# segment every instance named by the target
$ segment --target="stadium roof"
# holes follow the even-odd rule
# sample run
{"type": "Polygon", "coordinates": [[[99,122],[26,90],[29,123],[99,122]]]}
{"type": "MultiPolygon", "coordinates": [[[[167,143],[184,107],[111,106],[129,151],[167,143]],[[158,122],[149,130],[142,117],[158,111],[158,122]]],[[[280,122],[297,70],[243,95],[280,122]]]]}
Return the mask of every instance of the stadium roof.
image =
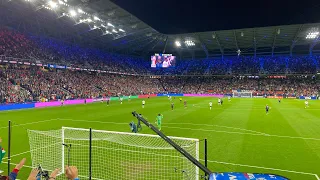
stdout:
{"type": "Polygon", "coordinates": [[[319,37],[315,39],[306,39],[307,34],[311,32],[319,31],[320,27],[320,23],[287,25],[282,26],[262,27],[242,29],[216,31],[169,35],[160,33],[125,10],[108,0],[84,0],[80,1],[70,0],[54,0],[50,1],[44,0],[35,1],[21,0],[16,1],[5,1],[0,8],[0,16],[1,14],[0,24],[9,26],[23,32],[28,32],[60,39],[72,43],[82,44],[86,46],[95,47],[118,53],[142,56],[146,57],[154,53],[171,53],[180,56],[180,58],[201,58],[221,56],[236,55],[239,49],[242,55],[301,54],[307,54],[312,50],[316,52],[320,51],[318,44],[319,37]],[[77,15],[71,16],[71,10],[75,11],[77,15]],[[177,47],[176,40],[180,43],[181,47],[177,47]],[[54,3],[57,7],[53,7],[50,3],[54,3]],[[190,45],[185,45],[187,40],[190,45]]]}

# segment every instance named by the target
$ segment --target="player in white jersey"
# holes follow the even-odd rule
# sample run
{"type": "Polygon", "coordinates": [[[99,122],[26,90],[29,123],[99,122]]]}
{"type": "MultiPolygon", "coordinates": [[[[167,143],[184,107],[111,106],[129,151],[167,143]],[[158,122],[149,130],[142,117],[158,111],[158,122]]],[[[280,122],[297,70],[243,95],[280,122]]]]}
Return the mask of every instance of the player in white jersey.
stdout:
{"type": "Polygon", "coordinates": [[[231,96],[228,96],[228,100],[230,103],[231,99],[231,96]]]}
{"type": "Polygon", "coordinates": [[[122,105],[123,99],[123,97],[120,97],[120,102],[122,105]]]}
{"type": "Polygon", "coordinates": [[[211,111],[212,108],[212,102],[210,100],[209,105],[211,111]]]}
{"type": "Polygon", "coordinates": [[[128,96],[128,101],[131,101],[131,95],[128,96]]]}
{"type": "Polygon", "coordinates": [[[218,101],[218,105],[221,105],[221,99],[219,97],[218,101]]]}
{"type": "Polygon", "coordinates": [[[143,100],[142,103],[142,108],[144,108],[145,104],[145,100],[143,100]]]}
{"type": "Polygon", "coordinates": [[[308,101],[306,99],[305,104],[305,108],[310,107],[308,105],[308,101]]]}

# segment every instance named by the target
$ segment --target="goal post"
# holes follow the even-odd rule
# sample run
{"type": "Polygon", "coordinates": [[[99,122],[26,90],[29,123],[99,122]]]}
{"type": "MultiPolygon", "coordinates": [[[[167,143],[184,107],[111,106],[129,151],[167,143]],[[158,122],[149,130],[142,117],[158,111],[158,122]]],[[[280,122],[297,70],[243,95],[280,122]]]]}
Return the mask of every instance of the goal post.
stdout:
{"type": "MultiPolygon", "coordinates": [[[[78,167],[79,173],[79,177],[88,178],[90,173],[89,164],[92,163],[92,179],[141,179],[145,180],[172,179],[199,180],[199,168],[195,165],[159,136],[147,134],[119,132],[100,130],[92,130],[92,137],[90,142],[90,130],[88,129],[66,127],[62,127],[62,129],[45,131],[28,130],[28,134],[33,167],[37,167],[40,163],[44,169],[51,171],[57,168],[63,168],[67,165],[68,157],[67,148],[61,144],[71,144],[70,157],[70,164],[78,167]],[[90,146],[92,152],[91,159],[89,155],[90,146]]],[[[195,158],[199,160],[199,139],[175,137],[168,137],[195,158]]],[[[63,179],[62,175],[56,179],[63,179]]]]}

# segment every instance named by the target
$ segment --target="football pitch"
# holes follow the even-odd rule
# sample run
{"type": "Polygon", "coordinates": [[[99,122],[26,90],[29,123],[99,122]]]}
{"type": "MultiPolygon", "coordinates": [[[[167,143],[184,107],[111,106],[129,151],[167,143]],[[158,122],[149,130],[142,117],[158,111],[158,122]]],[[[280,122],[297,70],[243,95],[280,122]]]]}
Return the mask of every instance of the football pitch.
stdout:
{"type": "MultiPolygon", "coordinates": [[[[278,174],[296,180],[319,180],[320,168],[320,101],[309,101],[309,108],[305,108],[303,100],[289,99],[283,99],[279,104],[277,99],[231,99],[231,103],[225,98],[223,105],[219,106],[215,98],[207,98],[183,97],[183,100],[187,100],[188,107],[184,109],[183,102],[180,103],[178,97],[174,99],[175,107],[172,112],[170,105],[170,101],[165,97],[147,99],[145,108],[140,107],[142,99],[136,99],[129,101],[124,101],[122,105],[116,101],[112,101],[108,107],[105,103],[98,103],[47,108],[0,112],[0,135],[3,139],[3,147],[7,149],[8,120],[12,120],[12,163],[18,163],[21,158],[26,157],[27,161],[26,166],[21,170],[18,179],[27,179],[31,165],[29,141],[26,129],[39,130],[57,130],[64,126],[78,128],[91,128],[101,130],[129,132],[129,122],[137,121],[130,112],[136,111],[146,117],[149,122],[154,123],[157,114],[161,113],[164,117],[162,124],[162,132],[168,136],[173,136],[202,139],[208,138],[208,168],[214,172],[246,172],[278,174]],[[269,114],[264,113],[266,103],[271,107],[269,114]],[[213,101],[213,109],[209,109],[209,101],[213,101]]],[[[141,133],[150,134],[156,134],[144,126],[141,133]]],[[[203,163],[203,143],[200,143],[200,158],[203,163]]],[[[0,165],[0,170],[7,170],[6,164],[7,158],[5,158],[4,163],[0,165]]]]}

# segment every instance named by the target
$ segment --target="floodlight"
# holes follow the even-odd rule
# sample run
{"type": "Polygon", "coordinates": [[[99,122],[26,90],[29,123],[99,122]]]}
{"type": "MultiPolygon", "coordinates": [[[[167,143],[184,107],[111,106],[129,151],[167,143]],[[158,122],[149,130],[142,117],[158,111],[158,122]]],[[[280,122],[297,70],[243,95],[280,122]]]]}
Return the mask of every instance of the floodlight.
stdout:
{"type": "Polygon", "coordinates": [[[122,29],[119,29],[119,31],[124,32],[126,32],[122,29]]]}
{"type": "Polygon", "coordinates": [[[79,14],[80,13],[84,13],[82,9],[78,9],[79,14]]]}
{"type": "Polygon", "coordinates": [[[195,46],[195,43],[194,42],[190,40],[186,40],[185,42],[186,46],[195,46]]]}
{"type": "Polygon", "coordinates": [[[118,33],[118,30],[117,32],[114,28],[112,31],[112,32],[117,33],[118,33]]]}
{"type": "Polygon", "coordinates": [[[319,32],[317,31],[313,32],[311,32],[307,34],[306,39],[314,39],[318,37],[319,36],[319,32]]]}
{"type": "Polygon", "coordinates": [[[77,14],[75,10],[70,10],[69,12],[70,16],[74,17],[74,16],[78,15],[77,14]]]}
{"type": "Polygon", "coordinates": [[[53,9],[57,7],[57,3],[53,1],[49,1],[49,3],[48,3],[51,8],[53,9]]]}
{"type": "Polygon", "coordinates": [[[110,23],[107,23],[108,26],[114,27],[114,25],[110,23]]]}
{"type": "Polygon", "coordinates": [[[181,43],[179,41],[175,41],[175,43],[177,47],[181,47],[181,43]]]}
{"type": "Polygon", "coordinates": [[[94,16],[94,20],[101,20],[96,16],[94,16]]]}
{"type": "Polygon", "coordinates": [[[88,18],[87,20],[88,22],[92,22],[92,19],[88,18]]]}

